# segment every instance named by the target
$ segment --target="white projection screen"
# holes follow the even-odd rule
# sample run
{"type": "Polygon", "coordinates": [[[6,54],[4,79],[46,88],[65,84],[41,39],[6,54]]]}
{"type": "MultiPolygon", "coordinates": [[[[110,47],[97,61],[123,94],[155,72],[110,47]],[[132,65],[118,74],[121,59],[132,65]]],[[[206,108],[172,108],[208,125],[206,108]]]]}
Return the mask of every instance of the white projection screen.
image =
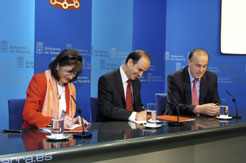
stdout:
{"type": "Polygon", "coordinates": [[[246,0],[221,0],[221,53],[225,54],[229,54],[246,55],[246,0]]]}

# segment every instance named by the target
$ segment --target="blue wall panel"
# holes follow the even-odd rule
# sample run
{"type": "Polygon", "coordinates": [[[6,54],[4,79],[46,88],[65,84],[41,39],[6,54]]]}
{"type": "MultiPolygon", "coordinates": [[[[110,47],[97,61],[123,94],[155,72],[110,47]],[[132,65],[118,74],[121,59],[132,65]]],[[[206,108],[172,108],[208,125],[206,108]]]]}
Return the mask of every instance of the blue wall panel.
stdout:
{"type": "Polygon", "coordinates": [[[165,48],[166,16],[166,0],[157,0],[153,1],[149,0],[135,0],[133,9],[134,13],[133,20],[133,49],[142,49],[148,52],[150,56],[151,60],[151,65],[148,71],[144,73],[143,77],[140,78],[141,82],[141,95],[143,104],[146,106],[146,103],[155,103],[155,93],[164,93],[164,76],[165,62],[164,58],[165,48]]]}
{"type": "Polygon", "coordinates": [[[132,51],[132,46],[133,14],[133,4],[132,0],[102,0],[95,0],[92,4],[92,44],[91,73],[91,96],[97,97],[97,88],[98,80],[100,76],[115,69],[119,67],[123,64],[125,60],[127,55],[132,51]]]}
{"type": "Polygon", "coordinates": [[[0,21],[1,23],[0,30],[0,88],[1,92],[0,97],[0,107],[1,105],[0,113],[1,121],[0,125],[0,129],[8,128],[8,100],[10,99],[25,98],[25,92],[31,78],[33,74],[34,38],[34,21],[35,1],[11,0],[2,0],[0,7],[0,21]]]}

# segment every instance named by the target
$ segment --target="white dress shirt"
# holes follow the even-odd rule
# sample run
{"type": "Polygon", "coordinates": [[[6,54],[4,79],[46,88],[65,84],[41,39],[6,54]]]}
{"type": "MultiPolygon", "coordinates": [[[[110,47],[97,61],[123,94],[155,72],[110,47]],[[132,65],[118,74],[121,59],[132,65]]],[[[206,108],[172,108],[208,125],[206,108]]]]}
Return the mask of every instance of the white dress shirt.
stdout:
{"type": "Polygon", "coordinates": [[[58,93],[59,97],[59,107],[58,118],[61,118],[62,117],[62,113],[63,111],[66,112],[66,105],[65,90],[65,86],[60,86],[62,85],[57,84],[58,93]]]}
{"type": "MultiPolygon", "coordinates": [[[[129,79],[125,73],[122,68],[122,65],[120,68],[120,72],[123,85],[124,92],[125,98],[126,100],[126,92],[128,82],[127,84],[127,82],[129,79]]],[[[133,111],[129,118],[128,119],[128,120],[133,121],[134,121],[136,120],[136,116],[137,112],[133,111]]],[[[133,100],[134,102],[134,99],[133,100]]]]}

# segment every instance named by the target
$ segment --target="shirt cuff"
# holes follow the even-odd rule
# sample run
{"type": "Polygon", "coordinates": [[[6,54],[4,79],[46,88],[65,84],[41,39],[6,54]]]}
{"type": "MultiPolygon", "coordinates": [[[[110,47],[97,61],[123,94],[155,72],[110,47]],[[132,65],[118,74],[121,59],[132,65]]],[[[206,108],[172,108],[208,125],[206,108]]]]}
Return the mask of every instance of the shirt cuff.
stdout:
{"type": "Polygon", "coordinates": [[[136,116],[137,112],[133,111],[129,118],[127,119],[131,121],[136,121],[136,116]]]}

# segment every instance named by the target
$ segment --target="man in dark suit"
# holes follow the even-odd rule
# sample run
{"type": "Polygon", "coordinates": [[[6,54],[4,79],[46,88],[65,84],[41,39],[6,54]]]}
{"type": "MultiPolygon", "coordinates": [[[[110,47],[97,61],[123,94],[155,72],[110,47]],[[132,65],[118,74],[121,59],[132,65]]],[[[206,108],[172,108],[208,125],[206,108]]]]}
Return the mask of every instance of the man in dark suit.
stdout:
{"type": "Polygon", "coordinates": [[[120,120],[146,120],[146,113],[144,109],[141,101],[140,90],[140,81],[137,77],[143,75],[143,72],[147,71],[150,65],[150,57],[145,51],[141,50],[135,50],[129,54],[124,64],[119,68],[100,77],[98,84],[98,112],[97,121],[120,120]]]}
{"type": "Polygon", "coordinates": [[[178,103],[179,111],[181,115],[198,115],[202,114],[206,115],[213,116],[219,115],[219,106],[215,103],[219,103],[219,99],[217,85],[217,77],[214,73],[206,71],[209,59],[209,55],[205,50],[201,49],[194,49],[189,55],[188,66],[178,71],[168,75],[168,98],[165,113],[170,115],[177,114],[177,110],[175,107],[175,102],[174,97],[178,103]]]}

